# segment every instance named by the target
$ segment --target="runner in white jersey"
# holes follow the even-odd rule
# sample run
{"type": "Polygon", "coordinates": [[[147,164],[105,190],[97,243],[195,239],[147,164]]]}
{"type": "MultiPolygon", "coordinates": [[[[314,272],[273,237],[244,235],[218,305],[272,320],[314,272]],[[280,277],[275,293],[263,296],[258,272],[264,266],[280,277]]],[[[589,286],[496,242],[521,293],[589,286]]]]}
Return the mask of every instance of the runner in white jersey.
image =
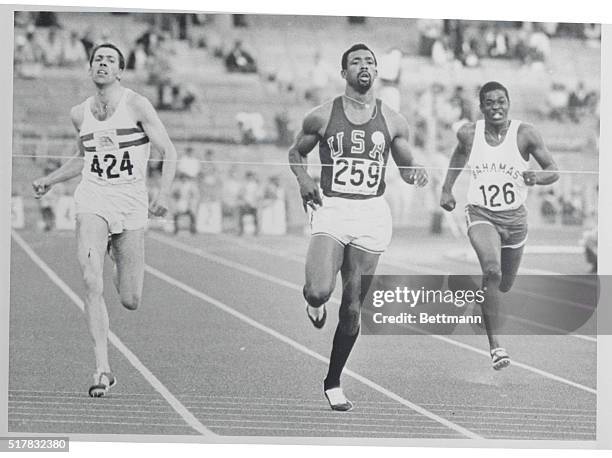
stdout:
{"type": "Polygon", "coordinates": [[[328,372],[324,382],[324,392],[332,410],[350,411],[353,405],[345,396],[340,385],[340,376],[359,333],[361,306],[369,286],[363,276],[374,274],[380,254],[386,249],[391,237],[391,214],[383,196],[385,188],[385,168],[390,154],[400,169],[401,177],[408,183],[423,187],[427,182],[427,174],[423,168],[414,163],[409,147],[407,122],[403,117],[374,97],[373,84],[377,75],[375,55],[365,44],[355,44],[343,54],[341,75],[346,82],[345,94],[316,108],[305,117],[302,128],[289,152],[289,162],[298,182],[305,210],[309,205],[312,209],[312,235],[307,254],[303,294],[307,302],[307,314],[314,326],[320,329],[325,323],[327,315],[325,305],[334,291],[337,274],[341,273],[343,290],[339,313],[339,322],[334,336],[328,372]],[[316,183],[307,171],[307,156],[318,143],[322,166],[321,177],[322,196],[316,183]]]}
{"type": "Polygon", "coordinates": [[[136,310],[141,300],[144,272],[144,232],[149,212],[158,217],[167,213],[171,185],[174,178],[176,165],[176,151],[154,108],[146,98],[122,86],[120,80],[126,63],[120,49],[106,42],[93,49],[90,59],[90,75],[96,88],[96,94],[71,109],[71,117],[78,134],[78,153],[56,171],[33,182],[35,197],[41,197],[55,184],[81,175],[81,181],[75,192],[77,220],[77,243],[78,257],[85,283],[85,311],[89,329],[93,339],[96,364],[94,383],[88,391],[91,397],[104,396],[117,380],[110,367],[108,356],[108,315],[103,296],[103,265],[107,250],[114,263],[114,281],[124,308],[136,310]],[[159,193],[149,206],[145,180],[151,144],[165,156],[159,193]]]}
{"type": "Polygon", "coordinates": [[[508,353],[499,343],[497,332],[499,325],[499,293],[510,291],[517,274],[527,236],[527,214],[524,204],[529,186],[551,184],[558,180],[557,166],[539,134],[532,125],[508,119],[510,103],[507,89],[498,82],[490,82],[482,86],[479,94],[481,111],[484,116],[484,120],[466,124],[457,132],[458,144],[451,157],[449,168],[443,187],[440,204],[446,211],[452,211],[456,204],[452,191],[453,186],[462,169],[468,164],[470,171],[470,183],[468,193],[468,204],[465,209],[470,241],[478,257],[483,275],[483,288],[485,295],[482,311],[489,342],[493,368],[499,370],[511,364],[508,353]],[[529,169],[529,161],[532,156],[543,170],[535,172],[529,169]]]}

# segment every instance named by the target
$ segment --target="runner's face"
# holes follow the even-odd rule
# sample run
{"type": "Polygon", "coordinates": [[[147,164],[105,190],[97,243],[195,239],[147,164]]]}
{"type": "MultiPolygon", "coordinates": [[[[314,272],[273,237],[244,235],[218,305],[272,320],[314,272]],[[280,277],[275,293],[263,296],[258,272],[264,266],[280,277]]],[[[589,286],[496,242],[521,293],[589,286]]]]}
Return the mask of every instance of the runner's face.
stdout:
{"type": "Polygon", "coordinates": [[[119,67],[119,56],[116,50],[111,48],[103,47],[97,50],[93,58],[90,70],[94,83],[99,84],[110,84],[120,79],[122,71],[119,67]]]}
{"type": "Polygon", "coordinates": [[[360,93],[365,93],[372,87],[373,83],[377,76],[377,70],[374,57],[371,52],[364,50],[358,50],[350,53],[347,60],[347,69],[342,71],[342,76],[353,89],[360,93]]]}
{"type": "Polygon", "coordinates": [[[496,89],[486,93],[483,101],[480,106],[481,111],[483,114],[486,122],[490,124],[497,125],[505,124],[507,120],[509,108],[509,101],[504,91],[500,89],[496,89]]]}

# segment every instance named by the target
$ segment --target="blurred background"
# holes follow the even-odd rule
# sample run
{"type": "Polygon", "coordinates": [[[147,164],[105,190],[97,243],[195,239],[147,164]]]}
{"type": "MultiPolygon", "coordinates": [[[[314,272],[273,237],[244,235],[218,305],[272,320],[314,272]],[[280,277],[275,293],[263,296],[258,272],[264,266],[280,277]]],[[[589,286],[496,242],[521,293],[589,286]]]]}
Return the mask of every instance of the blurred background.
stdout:
{"type": "MultiPolygon", "coordinates": [[[[163,221],[151,221],[151,227],[169,232],[216,233],[262,235],[305,234],[307,229],[298,189],[287,163],[287,151],[306,112],[343,91],[344,83],[340,76],[340,54],[355,42],[365,42],[376,54],[379,66],[377,95],[408,118],[415,157],[430,169],[431,185],[418,191],[404,183],[390,160],[386,197],[392,209],[396,237],[410,237],[415,233],[429,239],[433,235],[448,241],[464,237],[463,211],[447,214],[438,209],[440,186],[461,124],[480,118],[477,96],[479,86],[494,79],[509,87],[512,118],[535,124],[564,173],[554,186],[531,189],[528,201],[530,231],[551,254],[560,250],[558,245],[584,262],[583,249],[592,268],[596,265],[596,251],[601,25],[589,24],[403,19],[348,17],[154,13],[79,13],[27,11],[15,14],[13,146],[13,227],[47,231],[71,229],[75,221],[71,195],[79,179],[57,186],[39,202],[31,197],[31,180],[60,166],[75,151],[75,133],[69,118],[69,108],[94,93],[88,74],[88,52],[100,42],[114,42],[124,53],[128,64],[122,83],[152,100],[180,155],[170,217],[163,221]]],[[[148,182],[154,194],[161,171],[158,152],[152,151],[148,182]]],[[[458,208],[465,202],[468,175],[464,173],[455,186],[458,208]]],[[[310,156],[311,175],[320,175],[316,148],[310,156]]]]}

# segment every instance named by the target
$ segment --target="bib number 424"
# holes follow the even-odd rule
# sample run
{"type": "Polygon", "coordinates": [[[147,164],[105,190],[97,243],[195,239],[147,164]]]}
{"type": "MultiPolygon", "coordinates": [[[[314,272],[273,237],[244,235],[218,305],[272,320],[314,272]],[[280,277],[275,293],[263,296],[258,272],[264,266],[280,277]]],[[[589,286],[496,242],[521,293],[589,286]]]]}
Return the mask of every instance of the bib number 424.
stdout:
{"type": "Polygon", "coordinates": [[[102,157],[103,167],[101,164],[100,159],[97,154],[93,155],[90,172],[98,174],[97,175],[102,178],[105,174],[107,179],[115,179],[120,177],[122,172],[126,172],[129,176],[134,175],[132,171],[133,167],[128,151],[125,151],[118,167],[117,166],[118,158],[113,154],[106,154],[102,157]],[[118,173],[114,171],[118,169],[118,173]]]}

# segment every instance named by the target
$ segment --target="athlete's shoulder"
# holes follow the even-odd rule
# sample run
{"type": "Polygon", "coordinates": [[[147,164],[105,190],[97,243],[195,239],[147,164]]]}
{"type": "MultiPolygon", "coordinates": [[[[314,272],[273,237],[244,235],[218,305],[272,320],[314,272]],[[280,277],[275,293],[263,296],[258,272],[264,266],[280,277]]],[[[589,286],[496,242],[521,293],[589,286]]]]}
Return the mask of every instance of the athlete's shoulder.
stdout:
{"type": "Polygon", "coordinates": [[[517,132],[519,136],[526,136],[530,137],[535,135],[536,136],[540,134],[533,124],[515,120],[514,122],[517,122],[521,124],[519,124],[517,132]]]}
{"type": "Polygon", "coordinates": [[[79,131],[83,123],[85,111],[89,98],[84,101],[74,106],[70,110],[70,117],[73,124],[76,129],[79,131]]]}
{"type": "Polygon", "coordinates": [[[459,142],[469,145],[473,142],[476,129],[476,122],[466,122],[458,129],[456,135],[459,142]]]}
{"type": "Polygon", "coordinates": [[[319,133],[328,125],[333,107],[333,100],[330,100],[316,107],[306,114],[303,123],[303,131],[307,134],[312,134],[319,133]]]}
{"type": "Polygon", "coordinates": [[[527,150],[528,151],[534,148],[539,148],[544,145],[544,141],[540,133],[532,124],[521,122],[518,128],[517,133],[517,142],[520,150],[523,151],[527,150]]]}
{"type": "Polygon", "coordinates": [[[148,98],[130,89],[125,88],[126,92],[126,105],[136,113],[144,113],[154,108],[148,98]]]}
{"type": "Polygon", "coordinates": [[[405,117],[400,113],[381,101],[381,113],[385,120],[390,133],[392,137],[399,135],[403,136],[407,136],[409,131],[409,125],[405,117]]]}

